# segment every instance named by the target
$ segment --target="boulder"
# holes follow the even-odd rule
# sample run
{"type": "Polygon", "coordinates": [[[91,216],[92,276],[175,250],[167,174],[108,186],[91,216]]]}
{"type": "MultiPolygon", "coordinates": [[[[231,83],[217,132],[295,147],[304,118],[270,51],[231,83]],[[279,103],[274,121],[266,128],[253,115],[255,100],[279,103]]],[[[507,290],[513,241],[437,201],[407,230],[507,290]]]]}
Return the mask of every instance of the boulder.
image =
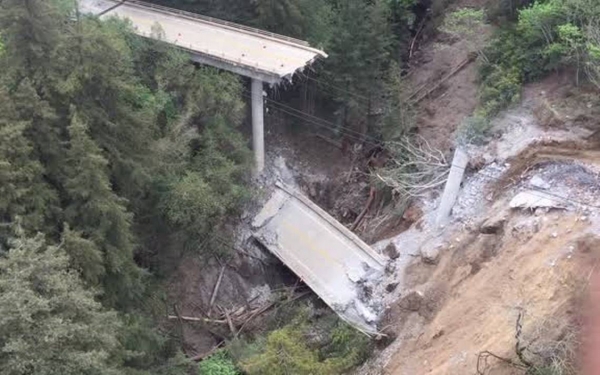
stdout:
{"type": "Polygon", "coordinates": [[[538,189],[546,190],[551,188],[551,187],[550,183],[549,183],[539,176],[535,175],[530,179],[529,184],[531,186],[538,189]]]}
{"type": "Polygon", "coordinates": [[[444,246],[444,244],[440,244],[433,246],[426,244],[422,248],[421,246],[420,252],[421,258],[424,263],[429,264],[437,264],[439,260],[441,250],[444,246]]]}
{"type": "Polygon", "coordinates": [[[499,234],[503,232],[507,220],[505,212],[503,213],[487,219],[482,223],[479,229],[480,233],[485,234],[499,234]]]}
{"type": "Polygon", "coordinates": [[[394,243],[393,242],[389,242],[391,243],[387,245],[384,250],[384,254],[390,258],[390,259],[394,260],[398,258],[400,254],[399,253],[394,243]]]}
{"type": "Polygon", "coordinates": [[[411,311],[415,312],[419,311],[423,303],[424,296],[421,292],[417,291],[413,291],[400,300],[400,306],[402,309],[411,311]]]}
{"type": "Polygon", "coordinates": [[[399,284],[398,282],[394,282],[396,283],[391,283],[386,286],[386,291],[391,293],[392,292],[396,289],[399,284]]]}
{"type": "Polygon", "coordinates": [[[509,203],[510,207],[514,209],[516,208],[534,210],[537,208],[560,209],[566,209],[564,202],[558,198],[546,193],[539,191],[529,191],[524,191],[517,194],[509,203]]]}

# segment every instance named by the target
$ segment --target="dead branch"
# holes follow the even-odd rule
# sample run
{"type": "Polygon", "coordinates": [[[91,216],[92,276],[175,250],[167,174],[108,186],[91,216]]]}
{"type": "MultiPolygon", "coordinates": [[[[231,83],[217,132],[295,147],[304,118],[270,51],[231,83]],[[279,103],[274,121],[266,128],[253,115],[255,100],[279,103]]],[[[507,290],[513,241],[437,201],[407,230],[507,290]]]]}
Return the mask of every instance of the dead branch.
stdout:
{"type": "Polygon", "coordinates": [[[334,140],[330,138],[317,133],[313,135],[322,140],[335,147],[339,149],[343,149],[343,147],[342,143],[334,140]]]}
{"type": "Polygon", "coordinates": [[[402,197],[422,197],[430,189],[443,185],[446,181],[447,175],[449,172],[449,164],[441,151],[434,148],[422,137],[415,141],[404,139],[398,141],[390,142],[385,145],[391,156],[387,166],[377,171],[374,175],[387,186],[391,188],[402,197]]]}
{"type": "Polygon", "coordinates": [[[219,350],[225,343],[225,341],[222,341],[214,347],[209,351],[189,358],[191,359],[189,360],[196,362],[200,361],[208,357],[209,357],[219,350]]]}
{"type": "Polygon", "coordinates": [[[220,286],[226,267],[226,265],[222,265],[221,270],[214,288],[213,291],[209,305],[208,312],[208,316],[210,316],[211,311],[220,286]]]}
{"type": "Polygon", "coordinates": [[[227,320],[212,319],[200,317],[193,317],[183,316],[169,315],[168,318],[170,320],[177,320],[191,322],[202,322],[206,323],[223,324],[228,324],[227,320]]]}
{"type": "Polygon", "coordinates": [[[231,332],[234,336],[236,335],[236,331],[231,318],[227,309],[225,309],[224,312],[229,328],[231,332]]]}
{"type": "Polygon", "coordinates": [[[432,87],[423,94],[418,97],[418,98],[411,102],[411,104],[416,104],[423,100],[436,90],[443,84],[448,80],[459,72],[470,63],[476,59],[477,55],[473,54],[474,55],[469,55],[469,57],[462,62],[448,74],[432,87]]]}
{"type": "Polygon", "coordinates": [[[523,365],[524,364],[517,363],[507,358],[502,357],[495,354],[489,351],[484,351],[479,353],[477,360],[477,366],[476,370],[478,375],[485,375],[485,372],[488,366],[488,359],[491,357],[502,362],[519,369],[527,371],[528,367],[523,365]]]}
{"type": "Polygon", "coordinates": [[[515,336],[516,340],[515,349],[517,356],[524,365],[529,368],[533,367],[533,364],[524,357],[524,351],[527,350],[528,345],[522,345],[521,343],[522,327],[522,323],[523,313],[524,312],[520,311],[516,323],[516,332],[515,336]]]}
{"type": "Polygon", "coordinates": [[[369,210],[375,197],[375,193],[376,191],[374,187],[371,187],[370,190],[369,197],[362,211],[356,219],[350,228],[351,231],[355,231],[358,226],[362,221],[369,210]]]}
{"type": "Polygon", "coordinates": [[[524,315],[523,311],[520,311],[516,322],[516,328],[515,339],[516,337],[515,351],[519,362],[516,362],[510,359],[499,356],[489,351],[484,351],[479,353],[477,361],[477,375],[485,375],[485,371],[488,366],[488,358],[492,357],[515,368],[525,371],[529,371],[535,367],[533,363],[524,357],[524,352],[528,349],[528,345],[522,345],[521,338],[523,325],[522,324],[522,320],[524,315]]]}
{"type": "Polygon", "coordinates": [[[420,26],[411,43],[411,44],[409,52],[409,59],[412,58],[413,54],[414,47],[418,38],[424,27],[427,20],[428,20],[430,13],[428,13],[427,16],[422,19],[420,26]]]}
{"type": "MultiPolygon", "coordinates": [[[[245,321],[237,332],[234,336],[235,339],[240,335],[247,324],[252,320],[270,309],[275,306],[275,303],[271,303],[260,309],[253,314],[245,321]]],[[[290,299],[280,304],[277,308],[278,309],[309,294],[312,292],[307,291],[302,293],[301,293],[290,299]]]]}

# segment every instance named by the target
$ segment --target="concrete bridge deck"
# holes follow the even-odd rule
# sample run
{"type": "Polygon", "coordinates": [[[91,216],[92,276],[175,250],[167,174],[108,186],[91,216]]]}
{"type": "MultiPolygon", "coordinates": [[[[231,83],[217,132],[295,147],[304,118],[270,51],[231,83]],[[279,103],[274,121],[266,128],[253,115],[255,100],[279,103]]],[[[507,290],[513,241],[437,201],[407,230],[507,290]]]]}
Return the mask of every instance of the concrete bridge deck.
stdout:
{"type": "Polygon", "coordinates": [[[124,19],[129,19],[139,35],[150,37],[156,37],[152,29],[159,25],[163,33],[164,41],[189,51],[197,61],[272,84],[291,77],[295,72],[309,64],[319,57],[328,56],[322,51],[311,47],[303,41],[248,27],[192,13],[164,7],[136,0],[128,0],[124,2],[112,0],[78,0],[81,12],[99,15],[104,18],[113,16],[124,19]]]}
{"type": "Polygon", "coordinates": [[[377,334],[376,323],[378,316],[378,306],[374,306],[363,288],[377,284],[382,279],[385,266],[385,259],[361,240],[353,233],[295,189],[279,183],[273,195],[253,221],[254,237],[265,246],[295,273],[326,303],[342,318],[365,333],[372,335],[377,334]]]}

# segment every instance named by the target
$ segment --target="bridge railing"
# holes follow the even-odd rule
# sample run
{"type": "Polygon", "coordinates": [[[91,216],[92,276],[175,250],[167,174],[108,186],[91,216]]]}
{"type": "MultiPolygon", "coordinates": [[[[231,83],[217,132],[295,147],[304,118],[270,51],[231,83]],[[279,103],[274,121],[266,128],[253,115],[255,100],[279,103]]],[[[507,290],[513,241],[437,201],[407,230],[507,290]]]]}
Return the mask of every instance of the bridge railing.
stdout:
{"type": "Polygon", "coordinates": [[[276,39],[310,48],[310,45],[305,41],[282,35],[254,28],[219,19],[194,13],[146,2],[137,0],[126,0],[122,3],[136,5],[141,7],[154,9],[164,13],[169,13],[186,17],[200,20],[221,25],[251,33],[257,34],[271,38],[276,39]]]}

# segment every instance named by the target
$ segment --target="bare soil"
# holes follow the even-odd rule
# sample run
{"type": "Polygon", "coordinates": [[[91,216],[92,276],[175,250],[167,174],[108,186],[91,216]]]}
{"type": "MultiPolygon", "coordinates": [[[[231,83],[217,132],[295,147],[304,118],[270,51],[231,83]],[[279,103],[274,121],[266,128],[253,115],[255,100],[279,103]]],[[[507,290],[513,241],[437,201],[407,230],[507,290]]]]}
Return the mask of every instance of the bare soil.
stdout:
{"type": "MultiPolygon", "coordinates": [[[[420,330],[398,328],[396,332],[402,342],[383,373],[388,374],[457,374],[476,373],[478,354],[487,350],[505,358],[515,359],[514,349],[517,315],[524,312],[524,340],[541,340],[550,342],[560,340],[561,329],[578,325],[581,302],[584,297],[591,272],[596,266],[600,255],[597,251],[600,239],[589,235],[590,224],[575,213],[565,215],[558,212],[541,217],[517,213],[510,218],[503,235],[490,235],[462,233],[457,238],[457,247],[445,255],[426,282],[418,274],[431,272],[431,266],[418,264],[410,268],[408,280],[415,281],[414,289],[422,292],[426,301],[417,312],[397,311],[397,305],[390,310],[390,324],[405,323],[416,313],[420,316],[420,330]],[[545,332],[544,337],[533,337],[542,322],[554,320],[558,326],[554,333],[545,332]]],[[[500,362],[489,360],[487,374],[513,374],[515,369],[500,362]]]]}
{"type": "MultiPolygon", "coordinates": [[[[395,340],[355,372],[361,375],[481,374],[492,375],[522,374],[523,371],[491,356],[480,357],[485,351],[519,363],[515,349],[518,317],[522,315],[523,330],[518,339],[531,348],[524,356],[535,362],[556,354],[572,360],[577,355],[584,301],[587,297],[589,281],[600,260],[600,191],[600,131],[598,94],[585,87],[575,87],[572,72],[561,72],[524,88],[522,104],[510,109],[495,121],[496,139],[475,153],[480,156],[472,164],[458,201],[453,225],[443,229],[444,239],[431,228],[421,230],[424,221],[418,221],[402,236],[391,239],[401,254],[387,283],[399,283],[385,300],[390,301],[381,324],[382,330],[395,340]],[[551,182],[550,192],[560,191],[567,198],[584,203],[565,210],[527,212],[509,209],[509,202],[516,192],[529,188],[529,182],[536,174],[551,182]],[[504,217],[504,223],[496,234],[481,234],[480,227],[484,220],[496,216],[504,217]],[[440,260],[432,263],[419,256],[426,246],[440,245],[440,260]],[[483,171],[497,171],[492,178],[477,177],[483,171]],[[401,239],[409,241],[403,250],[401,239]]],[[[471,63],[418,104],[417,129],[430,143],[448,153],[453,149],[454,132],[464,118],[470,116],[478,103],[477,63],[471,63]]],[[[440,35],[422,45],[413,62],[415,68],[409,78],[410,86],[416,89],[440,79],[467,57],[464,46],[440,35]]],[[[431,204],[423,204],[424,219],[430,216],[431,204]]],[[[454,6],[478,5],[460,2],[454,6]]]]}

